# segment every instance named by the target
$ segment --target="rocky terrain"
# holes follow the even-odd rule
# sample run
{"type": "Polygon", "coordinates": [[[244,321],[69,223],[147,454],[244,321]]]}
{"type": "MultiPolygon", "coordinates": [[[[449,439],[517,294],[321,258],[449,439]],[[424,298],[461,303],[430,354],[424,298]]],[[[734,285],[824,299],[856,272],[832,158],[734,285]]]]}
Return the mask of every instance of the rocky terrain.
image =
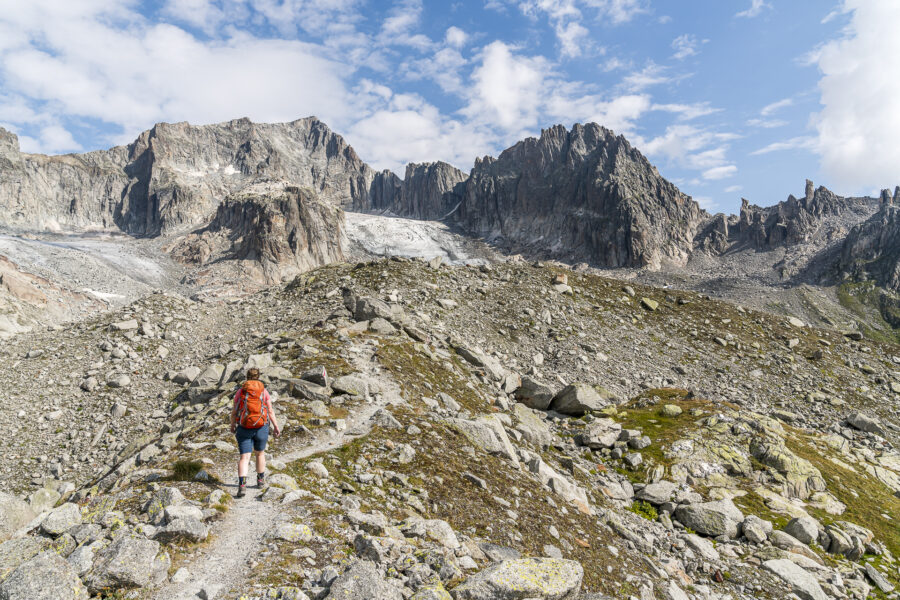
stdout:
{"type": "Polygon", "coordinates": [[[318,268],[280,287],[224,302],[197,302],[162,292],[63,330],[19,334],[8,347],[4,388],[34,400],[17,412],[3,412],[3,482],[0,557],[0,597],[5,598],[477,598],[834,598],[897,597],[900,499],[900,348],[708,298],[608,279],[551,263],[501,262],[468,267],[397,258],[318,268]],[[285,436],[272,442],[268,486],[233,500],[235,448],[228,429],[229,400],[245,367],[260,366],[284,426],[285,436]]]}
{"type": "Polygon", "coordinates": [[[739,216],[709,215],[664,178],[628,141],[595,124],[551,128],[493,157],[479,159],[468,176],[444,162],[409,165],[404,179],[369,168],[339,136],[311,117],[286,124],[157,125],[126,147],[61,158],[21,154],[14,136],[0,130],[0,205],[5,212],[0,275],[4,369],[0,483],[0,600],[89,598],[471,600],[900,598],[900,368],[897,231],[900,190],[873,198],[844,198],[807,181],[805,194],[763,209],[745,202],[739,216]],[[285,435],[270,442],[268,482],[235,500],[235,443],[228,429],[231,398],[246,369],[256,366],[272,393],[285,435]]]}

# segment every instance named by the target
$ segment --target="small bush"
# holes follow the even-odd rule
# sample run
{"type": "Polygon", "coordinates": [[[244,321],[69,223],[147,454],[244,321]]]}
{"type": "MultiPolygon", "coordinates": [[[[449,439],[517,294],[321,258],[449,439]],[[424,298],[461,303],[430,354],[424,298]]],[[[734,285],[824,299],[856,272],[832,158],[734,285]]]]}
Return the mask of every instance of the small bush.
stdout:
{"type": "Polygon", "coordinates": [[[629,510],[634,513],[654,522],[658,518],[658,511],[649,503],[645,501],[634,501],[629,510]]]}
{"type": "Polygon", "coordinates": [[[173,472],[172,479],[179,481],[192,481],[198,472],[203,469],[203,465],[200,461],[179,460],[173,464],[172,468],[173,472]]]}

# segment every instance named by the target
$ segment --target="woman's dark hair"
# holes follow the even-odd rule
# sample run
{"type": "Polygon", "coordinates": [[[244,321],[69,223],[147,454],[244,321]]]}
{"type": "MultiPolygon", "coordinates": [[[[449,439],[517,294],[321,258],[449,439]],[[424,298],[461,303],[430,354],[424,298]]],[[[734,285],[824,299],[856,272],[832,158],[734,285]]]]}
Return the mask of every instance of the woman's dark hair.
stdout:
{"type": "Polygon", "coordinates": [[[246,375],[247,380],[258,380],[260,376],[260,372],[259,369],[254,367],[255,368],[250,368],[247,372],[247,377],[246,375]]]}

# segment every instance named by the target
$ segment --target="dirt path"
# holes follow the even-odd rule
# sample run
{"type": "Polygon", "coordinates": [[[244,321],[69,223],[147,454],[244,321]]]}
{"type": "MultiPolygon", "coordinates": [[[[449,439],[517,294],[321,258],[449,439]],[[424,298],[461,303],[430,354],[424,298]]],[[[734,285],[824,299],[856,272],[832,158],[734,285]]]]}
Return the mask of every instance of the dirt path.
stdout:
{"type": "MultiPolygon", "coordinates": [[[[166,583],[148,597],[158,600],[196,600],[202,590],[210,600],[225,597],[231,591],[239,591],[248,574],[251,563],[264,545],[268,534],[284,515],[279,504],[261,501],[258,497],[263,490],[248,486],[246,497],[234,501],[223,519],[213,526],[210,544],[199,551],[189,563],[182,565],[190,572],[190,579],[184,583],[166,583]]],[[[355,406],[346,420],[347,428],[340,432],[321,432],[286,452],[279,452],[275,457],[286,463],[338,448],[368,433],[371,427],[370,419],[378,410],[398,397],[399,390],[387,374],[381,372],[372,358],[373,351],[360,353],[354,361],[362,373],[378,380],[384,391],[377,399],[355,406]]],[[[235,466],[232,461],[212,468],[213,473],[223,481],[233,480],[235,466]]],[[[233,494],[235,485],[228,485],[226,490],[233,494]]]]}

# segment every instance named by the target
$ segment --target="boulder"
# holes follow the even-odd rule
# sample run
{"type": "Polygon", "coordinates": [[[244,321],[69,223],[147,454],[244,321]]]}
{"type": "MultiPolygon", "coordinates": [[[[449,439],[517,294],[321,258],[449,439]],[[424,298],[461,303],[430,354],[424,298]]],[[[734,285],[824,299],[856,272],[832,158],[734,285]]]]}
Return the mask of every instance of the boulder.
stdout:
{"type": "Polygon", "coordinates": [[[336,392],[342,394],[347,394],[353,396],[366,396],[369,391],[376,392],[372,387],[371,382],[365,377],[358,375],[345,375],[334,379],[332,383],[332,389],[336,392]]]}
{"type": "Polygon", "coordinates": [[[774,559],[763,562],[763,567],[777,576],[790,586],[791,591],[803,600],[827,600],[828,596],[824,592],[814,576],[788,559],[774,559]]]}
{"type": "Polygon", "coordinates": [[[755,438],[750,445],[750,451],[752,456],[764,464],[774,469],[784,476],[784,488],[788,496],[805,500],[814,492],[826,490],[826,483],[818,469],[807,460],[796,455],[786,446],[782,440],[755,438]]]}
{"type": "Polygon", "coordinates": [[[275,528],[271,536],[275,539],[291,542],[307,542],[311,540],[313,536],[311,529],[307,525],[299,523],[281,522],[275,528]]]}
{"type": "Polygon", "coordinates": [[[855,429],[866,432],[876,434],[880,436],[884,436],[884,430],[880,422],[877,418],[867,415],[861,412],[854,412],[846,418],[847,423],[855,429]]]}
{"type": "Polygon", "coordinates": [[[46,534],[54,537],[62,534],[72,527],[82,522],[81,512],[77,504],[71,503],[65,503],[50,512],[41,524],[41,530],[46,534]]]}
{"type": "Polygon", "coordinates": [[[161,570],[167,568],[166,561],[156,560],[161,547],[158,542],[144,538],[123,535],[99,552],[92,569],[85,578],[85,582],[93,594],[109,588],[137,588],[146,586],[161,570]]]}
{"type": "Polygon", "coordinates": [[[6,577],[0,585],[0,600],[86,600],[90,595],[71,565],[54,551],[46,551],[21,564],[6,577]]]}
{"type": "Polygon", "coordinates": [[[326,600],[403,600],[403,596],[397,588],[387,582],[371,561],[359,560],[352,563],[346,571],[336,578],[332,584],[326,600]]]}
{"type": "Polygon", "coordinates": [[[452,418],[447,420],[448,424],[461,433],[474,446],[488,453],[503,456],[518,464],[517,454],[514,447],[508,437],[502,423],[494,415],[471,420],[452,418]]]}
{"type": "Polygon", "coordinates": [[[655,483],[650,483],[635,493],[635,497],[639,500],[643,500],[657,506],[670,501],[677,487],[675,483],[663,480],[655,483]]]}
{"type": "Polygon", "coordinates": [[[435,519],[424,519],[416,518],[407,520],[399,526],[400,531],[407,537],[414,537],[426,539],[436,542],[448,549],[454,550],[460,547],[460,543],[453,529],[446,521],[435,519]]]}
{"type": "Polygon", "coordinates": [[[369,321],[378,318],[390,320],[394,317],[393,312],[390,306],[384,301],[371,297],[363,296],[355,299],[355,306],[352,310],[355,321],[369,321]]]}
{"type": "Polygon", "coordinates": [[[565,387],[554,397],[550,404],[549,409],[569,416],[582,416],[587,412],[599,410],[609,405],[611,400],[611,395],[606,391],[584,383],[575,383],[565,387]]]}
{"type": "Polygon", "coordinates": [[[622,425],[609,418],[601,418],[590,423],[585,429],[581,435],[581,444],[591,449],[612,448],[618,440],[622,431],[622,425]]]}
{"type": "Polygon", "coordinates": [[[36,516],[31,507],[25,502],[7,493],[0,492],[0,541],[8,539],[17,531],[30,523],[36,516]]]}
{"type": "Polygon", "coordinates": [[[516,403],[513,407],[513,414],[516,423],[515,429],[521,433],[523,438],[530,443],[540,447],[545,447],[550,445],[553,439],[553,435],[548,425],[535,411],[524,404],[520,403],[516,403]]]}
{"type": "Polygon", "coordinates": [[[514,394],[516,399],[530,408],[540,410],[547,410],[555,394],[551,388],[529,377],[526,376],[522,378],[521,384],[516,390],[514,394]]]}
{"type": "Polygon", "coordinates": [[[256,368],[262,370],[270,367],[275,363],[271,353],[262,353],[260,354],[254,354],[249,356],[243,367],[243,371],[245,372],[251,368],[256,368]]]}
{"type": "Polygon", "coordinates": [[[311,382],[322,387],[329,387],[330,380],[325,366],[320,365],[310,369],[301,374],[300,379],[311,382]]]}
{"type": "Polygon", "coordinates": [[[0,544],[0,581],[4,580],[6,576],[20,565],[36,556],[45,550],[49,549],[51,543],[49,539],[37,536],[27,536],[25,537],[8,540],[0,544]]]}
{"type": "Polygon", "coordinates": [[[172,379],[173,382],[180,385],[186,385],[190,384],[200,375],[201,371],[199,367],[193,366],[189,366],[178,372],[172,379]]]}
{"type": "Polygon", "coordinates": [[[675,511],[675,518],[685,526],[703,535],[714,537],[725,535],[731,538],[737,537],[740,523],[744,520],[744,516],[738,508],[729,500],[717,501],[678,506],[675,511]]]}
{"type": "Polygon", "coordinates": [[[202,387],[200,388],[214,387],[218,386],[225,371],[225,366],[221,364],[212,364],[202,371],[190,384],[193,387],[202,387]]]}
{"type": "MultiPolygon", "coordinates": [[[[178,505],[184,502],[185,498],[177,488],[171,487],[162,487],[154,493],[150,500],[145,504],[144,510],[148,515],[152,524],[158,525],[163,523],[165,516],[165,509],[170,506],[178,505]]],[[[233,446],[229,445],[229,450],[233,450],[233,446]]]]}
{"type": "Polygon", "coordinates": [[[523,559],[506,560],[495,564],[474,575],[453,590],[452,595],[455,600],[575,600],[580,592],[583,575],[583,567],[576,561],[552,558],[521,558],[523,559]]]}
{"type": "Polygon", "coordinates": [[[817,520],[811,517],[807,516],[792,519],[784,526],[783,531],[792,536],[804,544],[808,545],[817,540],[821,529],[821,526],[817,520]]]}
{"type": "Polygon", "coordinates": [[[183,516],[169,520],[165,526],[157,530],[154,539],[158,540],[165,543],[169,543],[180,540],[196,543],[204,540],[208,537],[209,529],[200,519],[195,516],[183,516]]]}

